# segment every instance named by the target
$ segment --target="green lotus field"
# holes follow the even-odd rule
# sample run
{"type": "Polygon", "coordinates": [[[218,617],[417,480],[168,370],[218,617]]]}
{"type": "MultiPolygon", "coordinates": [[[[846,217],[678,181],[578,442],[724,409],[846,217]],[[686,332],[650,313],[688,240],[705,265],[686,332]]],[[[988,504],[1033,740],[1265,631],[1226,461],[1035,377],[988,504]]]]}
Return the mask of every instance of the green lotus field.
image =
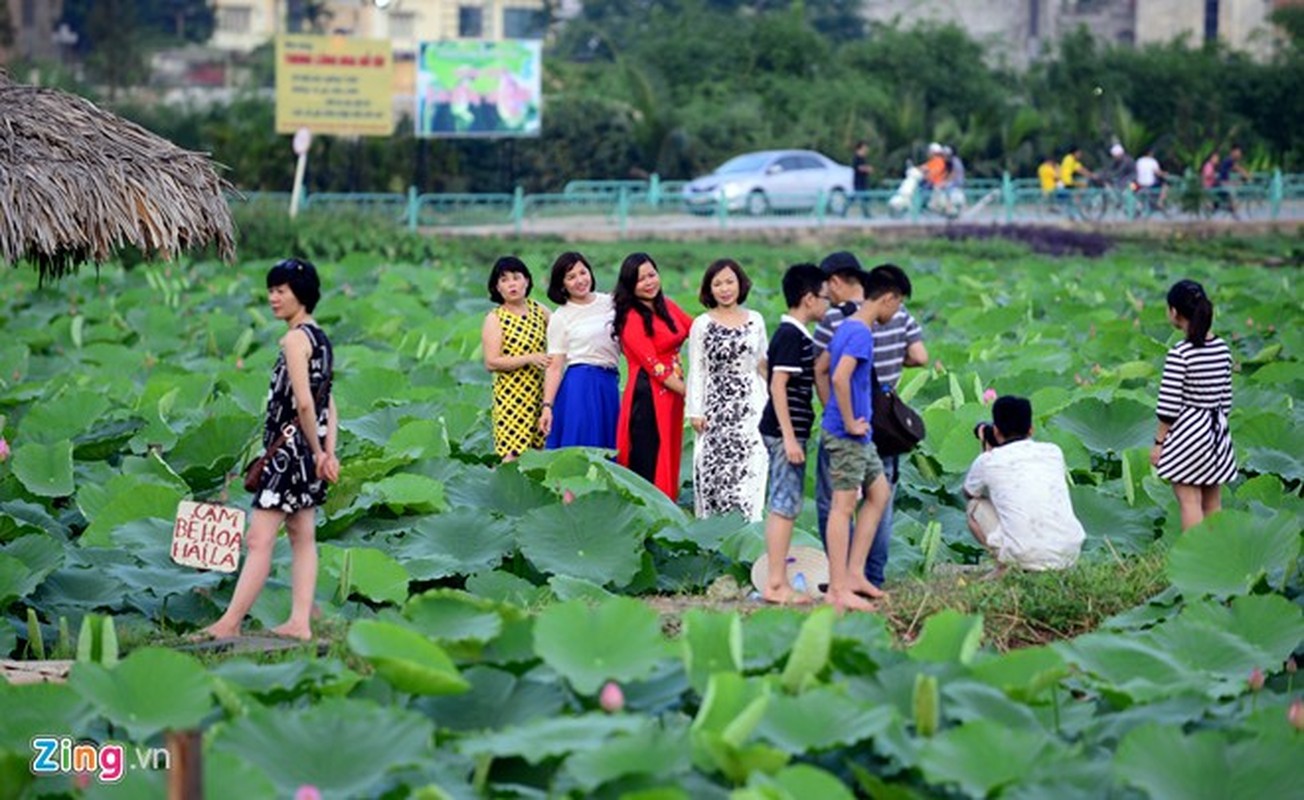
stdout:
{"type": "MultiPolygon", "coordinates": [[[[1293,671],[1304,637],[1300,571],[1304,502],[1304,380],[1301,269],[1274,258],[1281,241],[1216,244],[1124,243],[1098,258],[1042,256],[1007,242],[937,242],[893,249],[859,246],[867,265],[892,257],[914,278],[912,301],[935,364],[905,374],[900,393],[925,415],[929,436],[902,471],[889,581],[929,583],[938,565],[980,560],[963,522],[962,476],[978,450],[971,429],[990,412],[980,399],[988,388],[1032,398],[1038,436],[1064,448],[1075,507],[1089,534],[1080,570],[1110,571],[1147,558],[1163,563],[1159,593],[1083,634],[1016,648],[994,647],[982,614],[942,608],[904,638],[879,615],[702,604],[667,626],[647,596],[696,596],[726,574],[741,580],[764,545],[759,527],[731,518],[700,521],[597,452],[532,453],[514,465],[497,465],[491,454],[489,377],[478,357],[486,278],[494,257],[514,251],[533,268],[538,300],[561,242],[440,242],[440,258],[415,264],[362,253],[320,262],[325,292],[316,316],[336,344],[342,475],[319,519],[321,647],[255,657],[186,649],[181,636],[218,616],[235,578],[175,565],[170,557],[171,522],[180,499],[249,501],[233,474],[253,450],[281,328],[265,307],[265,263],[104,266],[41,288],[32,269],[7,270],[0,290],[0,578],[0,658],[76,660],[67,682],[0,686],[0,797],[163,797],[168,774],[136,763],[137,748],[161,747],[166,731],[200,729],[207,798],[626,798],[644,800],[903,798],[1265,798],[1297,796],[1304,773],[1304,682],[1293,671]],[[1204,281],[1216,305],[1215,332],[1229,339],[1237,362],[1232,430],[1242,475],[1224,491],[1224,512],[1182,536],[1173,495],[1148,464],[1161,359],[1179,334],[1165,321],[1164,291],[1181,276],[1204,281]],[[98,773],[33,774],[35,736],[123,743],[129,767],[113,782],[98,773]]],[[[660,262],[667,291],[693,314],[701,272],[714,257],[738,257],[756,284],[748,304],[777,324],[784,266],[823,255],[800,245],[642,243],[585,247],[607,292],[624,253],[645,248],[660,262]]],[[[289,608],[289,547],[280,541],[273,576],[248,628],[277,624],[289,608]]],[[[797,525],[809,538],[815,519],[811,503],[797,525]]]]}

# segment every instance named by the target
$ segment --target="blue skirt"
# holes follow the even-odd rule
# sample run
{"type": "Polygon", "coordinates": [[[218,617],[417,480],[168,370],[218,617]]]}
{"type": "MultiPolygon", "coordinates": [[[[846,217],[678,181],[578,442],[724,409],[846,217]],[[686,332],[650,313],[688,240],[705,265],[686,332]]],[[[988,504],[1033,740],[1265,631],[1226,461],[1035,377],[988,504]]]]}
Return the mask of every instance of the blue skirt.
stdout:
{"type": "Polygon", "coordinates": [[[571,446],[584,446],[614,449],[620,405],[617,369],[578,364],[567,367],[554,401],[552,426],[545,445],[547,450],[571,446]]]}

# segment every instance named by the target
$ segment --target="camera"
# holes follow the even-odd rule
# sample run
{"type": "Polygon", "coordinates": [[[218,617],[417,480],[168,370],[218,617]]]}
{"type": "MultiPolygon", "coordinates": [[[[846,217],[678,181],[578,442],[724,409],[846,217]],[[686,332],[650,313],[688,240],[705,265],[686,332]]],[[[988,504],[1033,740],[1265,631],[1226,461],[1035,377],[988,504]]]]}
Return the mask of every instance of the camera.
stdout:
{"type": "Polygon", "coordinates": [[[974,436],[987,446],[994,448],[1000,446],[995,436],[995,427],[992,423],[986,422],[979,422],[974,429],[974,436]]]}

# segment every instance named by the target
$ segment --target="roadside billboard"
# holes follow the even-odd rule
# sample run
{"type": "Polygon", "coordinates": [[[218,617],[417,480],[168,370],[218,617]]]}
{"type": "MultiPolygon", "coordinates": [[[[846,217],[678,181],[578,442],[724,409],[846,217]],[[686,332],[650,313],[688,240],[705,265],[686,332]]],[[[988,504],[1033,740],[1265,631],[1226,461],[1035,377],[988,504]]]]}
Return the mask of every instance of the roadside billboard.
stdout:
{"type": "Polygon", "coordinates": [[[393,105],[393,63],[391,43],[387,40],[356,39],[339,36],[278,35],[275,42],[276,74],[276,101],[275,128],[277,133],[294,133],[303,127],[315,134],[390,136],[394,130],[393,105]]]}
{"type": "Polygon", "coordinates": [[[417,64],[416,109],[416,135],[422,137],[536,137],[541,130],[541,43],[533,40],[505,40],[501,41],[442,41],[421,43],[417,64]]]}

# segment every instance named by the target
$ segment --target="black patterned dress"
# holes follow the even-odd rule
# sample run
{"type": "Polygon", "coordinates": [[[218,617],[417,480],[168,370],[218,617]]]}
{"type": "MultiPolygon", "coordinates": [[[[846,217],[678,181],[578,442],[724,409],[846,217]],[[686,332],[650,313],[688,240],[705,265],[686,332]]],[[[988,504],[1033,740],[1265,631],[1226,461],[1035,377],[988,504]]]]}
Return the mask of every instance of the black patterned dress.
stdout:
{"type": "MultiPolygon", "coordinates": [[[[326,482],[317,479],[312,451],[298,425],[298,416],[283,348],[275,364],[269,389],[264,436],[264,448],[268,449],[277,442],[288,424],[295,432],[279,447],[268,461],[253,499],[253,508],[282,511],[288,514],[324,504],[326,494],[326,482]]],[[[329,388],[318,405],[317,398],[323,383],[330,381],[333,374],[333,349],[325,333],[314,323],[306,323],[296,327],[308,336],[312,348],[309,360],[309,379],[316,409],[318,437],[323,446],[326,438],[330,400],[329,388]]]]}
{"type": "Polygon", "coordinates": [[[769,395],[758,368],[767,353],[766,323],[758,313],[748,310],[746,324],[736,328],[721,324],[705,314],[695,319],[689,336],[688,417],[705,417],[707,429],[696,437],[693,466],[695,511],[699,518],[735,512],[752,521],[762,519],[769,459],[758,426],[769,395]]]}

